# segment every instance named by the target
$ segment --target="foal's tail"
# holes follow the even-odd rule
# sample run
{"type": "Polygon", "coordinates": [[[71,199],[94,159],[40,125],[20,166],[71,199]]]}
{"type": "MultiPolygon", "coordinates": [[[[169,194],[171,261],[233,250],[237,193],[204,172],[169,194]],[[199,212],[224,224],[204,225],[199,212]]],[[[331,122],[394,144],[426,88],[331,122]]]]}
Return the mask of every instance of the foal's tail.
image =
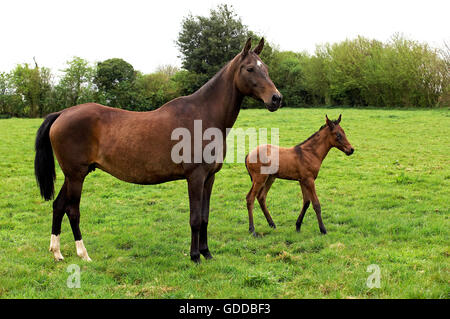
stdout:
{"type": "Polygon", "coordinates": [[[249,171],[248,168],[247,163],[247,159],[249,155],[247,154],[245,158],[245,165],[251,180],[252,181],[253,181],[252,176],[249,171]]]}
{"type": "Polygon", "coordinates": [[[49,136],[49,132],[52,125],[62,112],[58,112],[56,113],[52,113],[47,116],[37,132],[35,143],[35,174],[38,185],[40,189],[41,196],[46,200],[52,199],[54,195],[54,182],[56,178],[53,152],[49,136]]]}

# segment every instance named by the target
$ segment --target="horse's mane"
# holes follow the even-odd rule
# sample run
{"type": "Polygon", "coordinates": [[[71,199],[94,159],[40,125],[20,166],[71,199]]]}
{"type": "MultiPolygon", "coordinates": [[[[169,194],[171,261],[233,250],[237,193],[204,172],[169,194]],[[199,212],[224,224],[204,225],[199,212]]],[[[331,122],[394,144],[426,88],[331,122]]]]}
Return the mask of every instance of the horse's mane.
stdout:
{"type": "Polygon", "coordinates": [[[198,93],[205,92],[211,89],[214,89],[214,85],[216,84],[216,80],[220,77],[231,64],[234,60],[234,59],[225,64],[217,73],[204,84],[195,92],[192,94],[198,93]]]}

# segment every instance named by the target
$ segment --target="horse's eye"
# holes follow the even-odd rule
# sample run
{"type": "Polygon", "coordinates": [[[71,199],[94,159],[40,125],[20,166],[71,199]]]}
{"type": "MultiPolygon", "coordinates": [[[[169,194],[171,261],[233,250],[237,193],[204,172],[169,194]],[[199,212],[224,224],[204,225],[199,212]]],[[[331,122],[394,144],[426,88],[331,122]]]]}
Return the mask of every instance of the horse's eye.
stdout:
{"type": "Polygon", "coordinates": [[[248,73],[249,72],[253,72],[254,71],[253,67],[248,67],[250,68],[247,68],[248,73]]]}
{"type": "Polygon", "coordinates": [[[338,140],[340,140],[342,137],[340,133],[337,133],[336,135],[338,140]]]}

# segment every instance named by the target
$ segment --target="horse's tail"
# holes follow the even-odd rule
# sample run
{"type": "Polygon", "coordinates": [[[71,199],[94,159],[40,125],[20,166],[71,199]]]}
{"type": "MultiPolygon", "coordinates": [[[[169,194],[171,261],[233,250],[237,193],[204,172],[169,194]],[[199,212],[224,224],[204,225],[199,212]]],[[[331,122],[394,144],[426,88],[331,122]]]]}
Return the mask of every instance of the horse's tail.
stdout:
{"type": "Polygon", "coordinates": [[[249,155],[247,154],[245,158],[245,166],[250,177],[251,181],[253,181],[252,176],[249,171],[248,168],[247,163],[247,159],[249,155]]]}
{"type": "Polygon", "coordinates": [[[35,175],[40,191],[42,197],[46,200],[52,199],[54,195],[54,182],[56,178],[53,152],[49,135],[50,128],[54,122],[59,116],[61,112],[53,113],[46,116],[45,120],[39,128],[37,132],[35,143],[35,175]]]}

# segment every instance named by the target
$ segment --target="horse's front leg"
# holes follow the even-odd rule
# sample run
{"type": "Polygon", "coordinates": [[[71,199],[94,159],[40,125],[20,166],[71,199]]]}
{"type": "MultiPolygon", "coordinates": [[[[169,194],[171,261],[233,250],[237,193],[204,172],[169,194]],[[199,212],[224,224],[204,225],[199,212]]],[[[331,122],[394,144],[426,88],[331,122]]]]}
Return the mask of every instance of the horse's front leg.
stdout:
{"type": "Polygon", "coordinates": [[[200,261],[200,255],[199,244],[200,232],[202,221],[202,209],[203,195],[205,180],[204,176],[200,174],[195,174],[187,179],[188,184],[188,188],[190,207],[190,215],[191,237],[191,241],[190,256],[192,261],[199,263],[200,261]]]}
{"type": "Polygon", "coordinates": [[[202,213],[201,214],[201,225],[199,239],[199,250],[202,255],[207,259],[211,259],[212,257],[208,247],[207,234],[207,230],[209,218],[210,203],[210,199],[214,182],[215,175],[213,174],[206,179],[203,191],[202,213]]]}

